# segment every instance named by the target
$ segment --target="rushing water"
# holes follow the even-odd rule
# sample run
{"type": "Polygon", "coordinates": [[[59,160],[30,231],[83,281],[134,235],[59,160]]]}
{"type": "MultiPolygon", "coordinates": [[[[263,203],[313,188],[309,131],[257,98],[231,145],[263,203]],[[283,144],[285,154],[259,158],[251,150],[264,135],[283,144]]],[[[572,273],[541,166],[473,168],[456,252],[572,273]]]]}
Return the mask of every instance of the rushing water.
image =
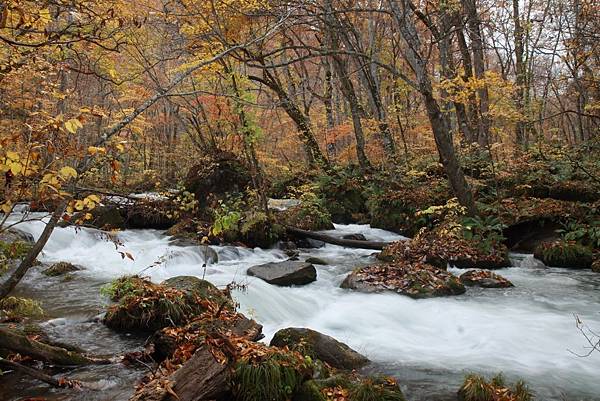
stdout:
{"type": "MultiPolygon", "coordinates": [[[[201,247],[177,247],[169,244],[169,238],[154,230],[128,230],[116,234],[117,246],[98,230],[57,228],[40,258],[46,264],[66,260],[84,268],[73,281],[65,283],[59,278],[48,278],[32,272],[21,286],[23,293],[41,298],[50,315],[57,317],[44,324],[51,334],[61,340],[77,344],[93,352],[111,354],[133,349],[140,344],[140,339],[116,335],[90,319],[100,312],[106,301],[98,292],[102,284],[121,275],[143,273],[157,282],[178,275],[203,276],[217,285],[224,285],[232,281],[248,285],[246,290],[235,294],[243,312],[263,324],[267,341],[280,327],[309,327],[333,336],[365,354],[375,363],[367,369],[392,374],[398,378],[410,400],[451,400],[467,372],[492,374],[502,371],[509,380],[521,377],[528,381],[540,400],[600,400],[600,353],[582,359],[573,353],[586,353],[586,342],[575,326],[574,313],[592,327],[600,330],[600,275],[591,272],[539,267],[528,255],[514,255],[514,267],[498,271],[516,285],[512,289],[469,289],[464,296],[417,300],[394,294],[362,294],[340,289],[339,285],[347,273],[354,268],[374,262],[373,251],[328,246],[301,251],[301,257],[315,256],[326,260],[330,265],[318,266],[318,281],[302,287],[276,287],[245,274],[247,268],[257,264],[286,259],[282,251],[223,247],[214,247],[221,261],[203,268],[204,259],[201,247]],[[119,251],[131,253],[135,260],[124,259],[119,251]]],[[[79,379],[101,380],[106,389],[101,395],[79,395],[80,399],[116,400],[127,399],[132,384],[143,372],[112,367],[85,368],[75,374],[79,379]]],[[[369,239],[389,241],[403,238],[391,233],[359,225],[338,226],[331,234],[362,233],[369,239]]],[[[16,382],[11,394],[48,394],[44,386],[31,387],[16,382]]],[[[30,222],[18,227],[38,237],[44,227],[41,222],[30,222]]],[[[73,399],[73,393],[56,392],[54,399],[73,399]]],[[[5,385],[0,391],[0,399],[9,398],[5,385]]]]}

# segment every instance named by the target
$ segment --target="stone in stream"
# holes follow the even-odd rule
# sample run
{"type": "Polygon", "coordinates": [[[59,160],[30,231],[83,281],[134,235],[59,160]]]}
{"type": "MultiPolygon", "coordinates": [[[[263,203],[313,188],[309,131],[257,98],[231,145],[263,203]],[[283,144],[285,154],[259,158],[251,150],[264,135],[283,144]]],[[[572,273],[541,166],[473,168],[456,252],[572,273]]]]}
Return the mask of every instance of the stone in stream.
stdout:
{"type": "Polygon", "coordinates": [[[474,287],[472,286],[487,288],[502,288],[515,287],[510,281],[503,277],[490,271],[486,270],[471,270],[466,272],[459,276],[460,280],[464,285],[474,287]]]}
{"type": "Polygon", "coordinates": [[[270,343],[271,346],[284,347],[286,346],[292,350],[296,350],[303,355],[307,355],[327,363],[336,369],[351,370],[360,368],[366,365],[370,360],[343,343],[342,343],[331,337],[308,328],[286,328],[278,331],[274,336],[270,343]]]}
{"type": "Polygon", "coordinates": [[[393,263],[373,265],[358,269],[349,274],[342,283],[340,288],[351,289],[366,293],[390,291],[416,299],[463,294],[467,290],[457,277],[448,272],[421,262],[414,263],[393,263]]]}
{"type": "Polygon", "coordinates": [[[81,270],[81,269],[74,265],[70,263],[66,262],[60,262],[53,265],[49,268],[43,271],[42,273],[48,276],[54,277],[81,270]]]}
{"type": "Polygon", "coordinates": [[[174,288],[188,294],[195,295],[203,299],[207,299],[219,305],[225,305],[231,309],[235,309],[232,299],[224,294],[224,293],[211,283],[193,276],[178,276],[167,279],[160,284],[167,287],[174,288]]]}
{"type": "Polygon", "coordinates": [[[306,259],[305,262],[308,263],[315,265],[328,265],[328,263],[324,260],[320,258],[316,257],[310,257],[306,259]]]}
{"type": "Polygon", "coordinates": [[[310,263],[295,261],[286,261],[282,262],[275,262],[254,266],[248,269],[247,275],[257,277],[271,284],[282,286],[303,285],[310,283],[316,280],[317,274],[315,267],[310,263]]]}
{"type": "Polygon", "coordinates": [[[367,238],[362,234],[347,234],[342,237],[342,239],[360,241],[367,241],[367,238]]]}

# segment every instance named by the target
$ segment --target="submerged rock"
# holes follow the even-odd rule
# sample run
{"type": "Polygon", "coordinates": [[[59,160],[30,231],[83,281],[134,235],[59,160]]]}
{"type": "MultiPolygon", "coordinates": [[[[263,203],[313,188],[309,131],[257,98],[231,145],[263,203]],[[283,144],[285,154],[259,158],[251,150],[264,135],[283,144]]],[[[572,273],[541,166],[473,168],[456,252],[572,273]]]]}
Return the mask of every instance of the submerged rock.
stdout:
{"type": "Polygon", "coordinates": [[[379,265],[374,265],[358,269],[351,273],[341,284],[341,288],[351,289],[366,293],[390,291],[416,299],[463,294],[467,290],[457,277],[448,272],[421,262],[409,264],[397,264],[391,263],[379,265]]]}
{"type": "Polygon", "coordinates": [[[347,234],[342,237],[342,239],[352,240],[361,241],[367,241],[367,238],[362,234],[347,234]]]}
{"type": "Polygon", "coordinates": [[[503,277],[490,271],[486,270],[471,270],[462,274],[459,278],[462,283],[467,286],[476,286],[486,288],[506,288],[514,286],[510,281],[503,277]]]}
{"type": "Polygon", "coordinates": [[[591,268],[593,260],[593,255],[590,249],[577,243],[559,240],[561,241],[548,242],[540,244],[536,249],[534,256],[548,266],[576,269],[586,269],[591,268]]]}
{"type": "Polygon", "coordinates": [[[58,276],[77,271],[82,270],[74,265],[70,263],[66,262],[60,262],[53,265],[49,268],[43,271],[42,273],[48,276],[58,276]]]}
{"type": "Polygon", "coordinates": [[[286,261],[282,262],[275,262],[254,266],[248,269],[247,275],[257,277],[271,284],[282,286],[303,285],[310,283],[316,280],[317,274],[315,267],[310,263],[294,261],[286,261]]]}
{"type": "Polygon", "coordinates": [[[327,363],[331,366],[338,369],[351,370],[360,368],[366,365],[370,361],[366,357],[355,351],[345,344],[338,341],[332,337],[307,328],[287,328],[280,330],[276,333],[270,343],[271,346],[286,347],[299,352],[303,355],[307,355],[327,363]]]}
{"type": "Polygon", "coordinates": [[[310,257],[306,259],[305,262],[308,263],[315,265],[328,265],[328,262],[320,258],[316,257],[310,257]]]}

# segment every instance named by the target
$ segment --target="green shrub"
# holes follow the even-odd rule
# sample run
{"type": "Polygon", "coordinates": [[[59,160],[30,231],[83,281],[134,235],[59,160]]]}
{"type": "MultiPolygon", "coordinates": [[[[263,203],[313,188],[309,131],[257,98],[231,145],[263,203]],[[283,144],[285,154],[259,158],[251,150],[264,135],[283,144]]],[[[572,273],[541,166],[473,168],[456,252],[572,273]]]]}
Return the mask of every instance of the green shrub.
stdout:
{"type": "Polygon", "coordinates": [[[43,317],[44,312],[39,302],[31,299],[16,297],[11,296],[0,300],[0,307],[1,315],[8,320],[17,319],[43,317]]]}

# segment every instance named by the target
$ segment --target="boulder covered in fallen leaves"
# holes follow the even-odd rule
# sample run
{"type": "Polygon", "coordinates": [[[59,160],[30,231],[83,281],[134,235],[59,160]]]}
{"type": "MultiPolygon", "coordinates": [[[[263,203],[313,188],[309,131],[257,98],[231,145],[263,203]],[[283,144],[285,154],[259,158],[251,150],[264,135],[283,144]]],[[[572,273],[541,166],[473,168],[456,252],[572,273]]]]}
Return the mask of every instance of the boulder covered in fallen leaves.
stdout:
{"type": "Polygon", "coordinates": [[[499,243],[494,249],[482,250],[474,243],[461,238],[450,236],[439,236],[433,232],[422,232],[412,240],[398,241],[389,245],[378,255],[379,259],[388,262],[404,261],[409,263],[422,261],[441,269],[446,269],[448,264],[458,268],[471,269],[498,269],[510,266],[507,248],[499,243]]]}
{"type": "Polygon", "coordinates": [[[509,280],[499,275],[488,270],[469,270],[459,276],[460,281],[466,286],[474,287],[493,288],[506,288],[514,286],[509,280]]]}
{"type": "Polygon", "coordinates": [[[317,276],[317,272],[314,265],[305,262],[293,261],[274,262],[255,266],[248,269],[247,275],[257,277],[267,282],[267,283],[281,286],[302,285],[308,284],[316,280],[317,276]]]}
{"type": "Polygon", "coordinates": [[[417,299],[444,296],[459,295],[465,293],[465,287],[457,277],[448,272],[422,262],[412,263],[392,263],[373,265],[358,269],[349,274],[341,284],[341,288],[351,289],[366,293],[390,291],[417,299]]]}
{"type": "Polygon", "coordinates": [[[307,328],[288,328],[277,331],[270,343],[271,346],[284,347],[300,352],[303,355],[307,355],[314,359],[318,359],[337,369],[348,370],[358,369],[366,365],[370,361],[366,357],[355,351],[345,344],[338,341],[332,337],[307,328]]]}
{"type": "Polygon", "coordinates": [[[591,266],[591,269],[593,272],[600,273],[600,258],[596,258],[593,262],[591,266]]]}
{"type": "Polygon", "coordinates": [[[168,279],[162,282],[161,285],[182,291],[189,296],[196,296],[201,299],[205,299],[233,310],[235,307],[232,299],[230,295],[225,293],[208,281],[192,276],[177,276],[168,279]]]}
{"type": "MultiPolygon", "coordinates": [[[[108,327],[120,331],[155,331],[166,327],[183,325],[210,309],[216,309],[220,307],[214,300],[213,291],[218,291],[217,289],[201,284],[196,287],[186,287],[180,285],[180,289],[164,285],[155,284],[145,278],[135,276],[119,278],[104,290],[111,298],[118,303],[109,307],[103,321],[108,327]]],[[[183,280],[172,284],[181,284],[183,280]]]]}
{"type": "Polygon", "coordinates": [[[68,262],[58,262],[42,272],[45,275],[53,277],[58,276],[77,271],[82,270],[74,265],[68,262]]]}
{"type": "Polygon", "coordinates": [[[591,268],[593,261],[593,254],[590,248],[586,247],[575,242],[559,240],[560,241],[546,242],[541,244],[535,249],[534,257],[543,262],[546,266],[576,269],[587,269],[591,268]]]}
{"type": "Polygon", "coordinates": [[[244,191],[246,187],[250,185],[251,179],[249,172],[249,168],[238,158],[233,153],[227,152],[222,152],[205,158],[199,163],[190,168],[184,183],[186,189],[195,195],[195,199],[199,202],[199,206],[203,207],[207,205],[211,197],[219,199],[224,198],[226,194],[240,192],[244,191]]]}

